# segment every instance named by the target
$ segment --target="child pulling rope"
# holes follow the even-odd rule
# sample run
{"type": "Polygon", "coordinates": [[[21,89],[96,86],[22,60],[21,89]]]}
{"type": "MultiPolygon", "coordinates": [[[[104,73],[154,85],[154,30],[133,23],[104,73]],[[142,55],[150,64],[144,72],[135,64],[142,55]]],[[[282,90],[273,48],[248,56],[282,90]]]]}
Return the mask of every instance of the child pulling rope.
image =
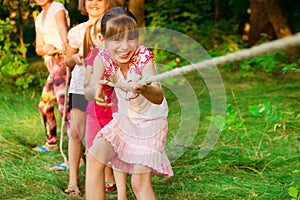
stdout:
{"type": "MultiPolygon", "coordinates": [[[[274,51],[286,49],[291,47],[295,47],[300,45],[300,32],[294,35],[286,38],[276,40],[253,47],[249,49],[246,49],[232,53],[222,56],[217,57],[198,63],[185,66],[180,68],[176,68],[166,72],[140,80],[138,84],[142,85],[146,85],[152,82],[156,81],[160,81],[164,79],[181,75],[197,70],[209,68],[218,65],[234,62],[240,61],[248,59],[264,54],[274,52],[274,51]]],[[[66,114],[66,105],[67,99],[66,97],[64,107],[64,113],[62,121],[61,131],[60,146],[60,151],[66,165],[68,161],[62,149],[63,139],[63,133],[66,114]]],[[[122,88],[126,90],[131,90],[130,85],[127,85],[108,82],[108,86],[122,88]]],[[[69,68],[67,68],[67,87],[70,74],[69,68]]],[[[67,94],[67,88],[66,90],[66,96],[67,94]]]]}

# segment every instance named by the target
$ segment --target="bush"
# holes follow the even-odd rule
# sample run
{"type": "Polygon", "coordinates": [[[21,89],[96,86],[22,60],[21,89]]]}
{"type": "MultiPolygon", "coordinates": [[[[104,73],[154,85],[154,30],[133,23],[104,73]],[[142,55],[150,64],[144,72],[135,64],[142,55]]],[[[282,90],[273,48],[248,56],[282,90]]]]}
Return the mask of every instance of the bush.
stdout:
{"type": "Polygon", "coordinates": [[[27,71],[29,65],[26,58],[22,57],[21,52],[26,52],[26,46],[22,46],[18,44],[10,39],[10,34],[12,33],[13,27],[10,23],[10,21],[7,17],[6,21],[0,19],[0,27],[1,25],[0,34],[0,78],[1,86],[9,85],[13,85],[19,88],[28,88],[29,84],[32,82],[35,77],[27,71]]]}

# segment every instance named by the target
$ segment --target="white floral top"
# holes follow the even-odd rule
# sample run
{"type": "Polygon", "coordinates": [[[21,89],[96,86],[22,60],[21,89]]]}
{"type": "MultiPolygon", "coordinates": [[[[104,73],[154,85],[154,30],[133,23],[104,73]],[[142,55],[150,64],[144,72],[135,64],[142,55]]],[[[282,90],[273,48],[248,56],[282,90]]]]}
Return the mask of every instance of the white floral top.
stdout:
{"type": "MultiPolygon", "coordinates": [[[[88,24],[89,23],[86,22],[79,24],[71,29],[70,30],[68,34],[69,46],[76,49],[79,49],[79,54],[83,54],[83,41],[85,32],[88,25],[88,24]]],[[[84,65],[75,65],[71,75],[70,87],[69,88],[69,93],[82,94],[84,95],[84,84],[85,70],[86,72],[84,65]]]]}
{"type": "MultiPolygon", "coordinates": [[[[131,91],[127,91],[121,88],[115,88],[116,95],[118,100],[118,113],[128,117],[133,121],[138,121],[151,120],[163,118],[166,118],[168,114],[168,108],[166,99],[164,98],[163,102],[159,105],[152,103],[148,100],[142,95],[134,93],[131,91]]],[[[105,49],[101,50],[98,55],[102,60],[103,64],[105,68],[104,77],[107,79],[114,77],[115,81],[121,85],[125,85],[129,83],[138,81],[138,80],[142,79],[142,71],[151,58],[155,62],[153,53],[146,47],[139,44],[134,54],[130,60],[129,67],[127,74],[127,78],[125,79],[120,69],[116,63],[112,58],[109,52],[105,49]]]]}

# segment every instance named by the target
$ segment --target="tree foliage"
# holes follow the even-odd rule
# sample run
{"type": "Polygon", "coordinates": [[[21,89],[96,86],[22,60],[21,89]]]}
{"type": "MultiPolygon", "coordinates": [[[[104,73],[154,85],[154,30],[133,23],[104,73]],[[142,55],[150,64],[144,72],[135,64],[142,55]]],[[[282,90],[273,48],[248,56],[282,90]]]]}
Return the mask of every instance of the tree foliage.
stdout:
{"type": "Polygon", "coordinates": [[[34,75],[30,74],[27,70],[29,66],[26,60],[22,55],[22,52],[26,52],[26,48],[22,45],[19,44],[15,41],[11,40],[11,33],[14,27],[10,23],[10,21],[7,17],[6,21],[0,20],[0,28],[1,26],[0,33],[0,58],[1,56],[0,63],[0,81],[2,85],[5,84],[13,85],[18,87],[27,88],[29,84],[33,81],[34,75]]]}
{"type": "MultiPolygon", "coordinates": [[[[250,2],[254,3],[254,0],[245,1],[235,0],[188,0],[184,1],[180,0],[154,0],[150,1],[136,0],[128,0],[123,3],[128,6],[132,6],[136,2],[144,2],[144,15],[140,12],[146,27],[161,27],[177,31],[187,35],[195,40],[207,50],[211,56],[216,56],[239,50],[248,47],[249,31],[249,26],[254,32],[255,27],[250,19],[250,2]]],[[[37,79],[30,74],[26,75],[28,69],[28,64],[26,60],[21,58],[22,56],[29,58],[37,56],[35,52],[34,43],[35,38],[34,23],[35,16],[41,11],[40,7],[32,3],[28,0],[2,0],[0,9],[1,27],[1,39],[0,43],[1,53],[1,71],[0,77],[3,83],[12,83],[26,87],[31,84],[37,84],[31,81],[37,79]]],[[[280,1],[280,7],[282,11],[282,17],[284,17],[292,33],[300,32],[300,27],[299,23],[300,17],[300,5],[296,4],[293,0],[280,1]]],[[[72,26],[87,20],[87,16],[82,16],[77,9],[77,1],[63,0],[58,0],[63,3],[69,12],[72,26]]],[[[263,63],[266,58],[256,58],[254,61],[243,64],[229,64],[227,69],[231,69],[244,71],[252,68],[265,70],[269,64],[263,63]]],[[[182,60],[178,61],[177,57],[164,52],[158,52],[157,59],[172,67],[178,64],[184,65],[185,64],[182,60]]],[[[291,67],[283,65],[272,65],[272,71],[277,72],[283,68],[288,69],[297,67],[298,62],[291,67]]],[[[264,37],[269,33],[259,32],[258,33],[260,39],[254,43],[260,43],[264,38],[274,39],[271,37],[264,37]]],[[[290,55],[287,60],[281,57],[278,61],[282,64],[292,61],[290,55]]],[[[278,56],[268,56],[276,60],[278,56]]]]}

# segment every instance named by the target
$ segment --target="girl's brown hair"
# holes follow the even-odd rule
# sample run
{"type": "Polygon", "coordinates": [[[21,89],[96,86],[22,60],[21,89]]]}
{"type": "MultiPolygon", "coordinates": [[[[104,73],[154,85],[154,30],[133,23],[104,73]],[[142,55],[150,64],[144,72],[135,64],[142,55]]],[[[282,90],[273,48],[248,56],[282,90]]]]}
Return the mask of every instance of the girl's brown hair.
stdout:
{"type": "Polygon", "coordinates": [[[116,39],[122,38],[124,37],[124,33],[125,31],[129,31],[129,33],[128,37],[132,39],[138,39],[139,35],[139,31],[137,29],[137,21],[135,17],[127,8],[123,7],[116,7],[107,11],[103,17],[102,16],[101,25],[101,34],[102,34],[104,38],[108,39],[108,38],[113,40],[116,39]]]}
{"type": "Polygon", "coordinates": [[[87,0],[79,0],[78,3],[78,9],[82,15],[87,15],[87,14],[85,6],[85,1],[87,0]]]}
{"type": "Polygon", "coordinates": [[[86,58],[88,51],[92,48],[94,49],[96,47],[92,39],[91,34],[94,34],[91,32],[94,26],[93,24],[90,24],[86,29],[83,42],[83,57],[86,58]]]}

